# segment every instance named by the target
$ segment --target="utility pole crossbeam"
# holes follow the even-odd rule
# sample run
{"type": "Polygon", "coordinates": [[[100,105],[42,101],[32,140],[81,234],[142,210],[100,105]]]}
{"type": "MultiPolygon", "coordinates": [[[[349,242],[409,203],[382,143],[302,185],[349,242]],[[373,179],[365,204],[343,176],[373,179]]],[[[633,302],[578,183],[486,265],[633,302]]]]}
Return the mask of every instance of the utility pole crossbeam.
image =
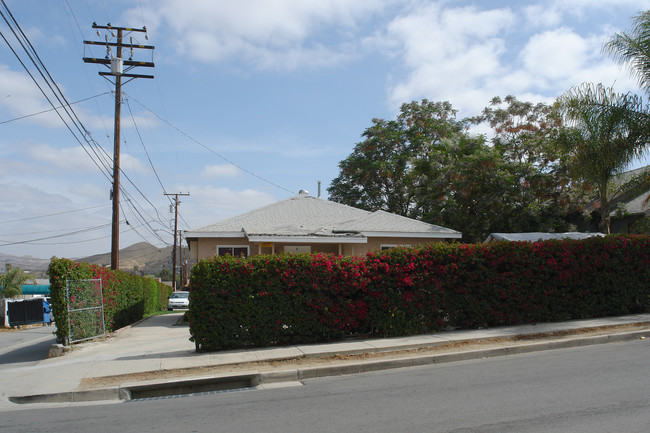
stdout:
{"type": "Polygon", "coordinates": [[[124,37],[130,33],[135,32],[147,33],[146,27],[140,29],[107,25],[103,26],[93,23],[92,28],[100,30],[106,30],[117,42],[110,42],[107,33],[104,42],[98,41],[84,41],[84,45],[98,45],[105,46],[107,51],[105,58],[82,57],[85,63],[103,64],[109,68],[111,72],[99,72],[99,76],[111,76],[115,78],[115,110],[114,133],[113,182],[112,195],[112,216],[111,269],[115,270],[119,268],[119,207],[120,185],[120,126],[121,104],[121,86],[136,78],[154,78],[153,75],[144,75],[128,73],[134,67],[154,67],[154,62],[133,61],[134,49],[144,49],[151,50],[153,58],[153,46],[147,45],[133,44],[133,37],[130,38],[130,43],[123,43],[124,37]],[[129,60],[123,60],[123,49],[131,50],[129,60]],[[111,48],[115,48],[116,56],[112,55],[111,48]],[[122,77],[130,79],[122,84],[122,77]]]}
{"type": "MultiPolygon", "coordinates": [[[[176,290],[176,276],[177,260],[177,256],[178,220],[178,205],[181,203],[178,199],[179,196],[190,196],[189,192],[187,193],[164,193],[165,196],[174,196],[174,211],[175,215],[174,220],[174,240],[172,256],[172,269],[172,287],[175,292],[176,290]]],[[[182,241],[180,246],[182,250],[182,241]]],[[[182,257],[182,251],[180,256],[182,257]]],[[[182,265],[182,258],[181,262],[182,265]]],[[[182,285],[182,279],[181,282],[182,285]]]]}

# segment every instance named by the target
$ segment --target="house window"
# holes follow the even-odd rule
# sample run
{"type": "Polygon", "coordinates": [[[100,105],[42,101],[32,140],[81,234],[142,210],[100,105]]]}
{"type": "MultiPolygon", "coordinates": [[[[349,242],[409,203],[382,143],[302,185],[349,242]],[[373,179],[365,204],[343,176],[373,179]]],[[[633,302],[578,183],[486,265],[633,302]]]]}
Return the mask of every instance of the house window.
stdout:
{"type": "Polygon", "coordinates": [[[410,248],[412,246],[409,244],[383,244],[379,246],[381,251],[393,248],[400,247],[410,248]]]}
{"type": "Polygon", "coordinates": [[[218,245],[217,248],[217,255],[222,256],[226,256],[228,255],[237,257],[240,256],[249,257],[249,246],[238,246],[218,245]]]}

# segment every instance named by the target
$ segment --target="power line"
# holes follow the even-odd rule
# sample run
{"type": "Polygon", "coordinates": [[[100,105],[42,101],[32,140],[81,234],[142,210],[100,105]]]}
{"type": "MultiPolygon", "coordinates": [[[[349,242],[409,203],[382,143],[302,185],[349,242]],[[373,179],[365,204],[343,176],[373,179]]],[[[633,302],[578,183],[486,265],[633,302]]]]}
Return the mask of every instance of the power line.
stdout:
{"type": "MultiPolygon", "coordinates": [[[[107,179],[111,181],[111,158],[104,148],[92,138],[91,134],[85,127],[65,97],[36,52],[33,46],[11,13],[4,0],[0,0],[6,14],[0,9],[0,14],[47,87],[59,104],[55,104],[42,86],[4,34],[0,30],[0,35],[32,80],[78,143],[80,144],[86,153],[107,179]],[[81,138],[76,134],[74,128],[80,133],[81,138]],[[69,121],[64,117],[60,110],[65,114],[69,121]]],[[[129,179],[131,184],[155,210],[160,224],[164,226],[161,221],[161,217],[156,208],[141,190],[129,179]]],[[[139,213],[134,205],[142,206],[133,199],[134,204],[129,204],[139,213]]],[[[122,74],[126,76],[132,76],[135,74],[122,74]]],[[[117,191],[123,190],[121,184],[117,191]]],[[[145,224],[150,225],[144,218],[145,224]]],[[[99,75],[106,75],[101,71],[99,75]]],[[[118,168],[118,173],[122,170],[118,168]]],[[[134,48],[136,46],[128,46],[134,48]]]]}
{"type": "MultiPolygon", "coordinates": [[[[32,117],[50,112],[54,111],[61,108],[65,108],[61,105],[50,109],[49,109],[34,113],[3,121],[0,121],[0,125],[32,117]]],[[[89,97],[69,103],[73,105],[109,94],[111,92],[105,92],[100,94],[89,97]]]]}
{"type": "Polygon", "coordinates": [[[40,91],[76,140],[103,174],[109,179],[110,169],[104,165],[103,169],[101,165],[91,154],[91,150],[99,159],[99,156],[93,146],[95,144],[101,148],[101,146],[90,138],[90,134],[79,120],[69,103],[65,98],[38,56],[33,46],[11,13],[4,0],[0,0],[6,14],[0,9],[0,14],[27,56],[47,86],[63,108],[63,110],[75,127],[81,134],[84,140],[90,149],[87,148],[68,123],[35,77],[4,34],[0,30],[0,35],[40,91]],[[7,15],[12,18],[12,22],[7,17],[7,15]],[[35,59],[40,60],[37,63],[35,59]]]}
{"type": "Polygon", "coordinates": [[[1,246],[5,246],[23,244],[31,243],[39,241],[53,239],[63,237],[71,236],[73,235],[108,227],[111,225],[109,224],[103,224],[103,225],[82,229],[67,233],[45,237],[28,240],[16,241],[10,241],[0,240],[2,242],[1,246]]]}
{"type": "MultiPolygon", "coordinates": [[[[145,145],[141,135],[134,116],[129,103],[129,99],[125,99],[132,121],[141,144],[144,150],[150,165],[163,191],[166,192],[166,189],[163,184],[152,161],[148,151],[145,145]]],[[[171,204],[171,198],[170,201],[171,204]]]]}
{"type": "Polygon", "coordinates": [[[64,215],[70,213],[81,212],[86,210],[95,209],[106,206],[108,206],[108,202],[107,204],[102,204],[81,209],[78,209],[61,212],[53,213],[45,215],[41,215],[30,217],[21,218],[13,220],[5,221],[0,221],[0,224],[5,224],[26,221],[41,218],[47,218],[53,216],[64,215]]]}
{"type": "Polygon", "coordinates": [[[62,232],[70,230],[83,230],[99,228],[105,226],[103,225],[99,226],[86,227],[64,228],[58,229],[39,231],[34,232],[12,233],[8,233],[0,234],[0,236],[5,237],[21,236],[39,234],[62,232]]]}
{"type": "Polygon", "coordinates": [[[192,137],[165,119],[131,96],[130,96],[134,101],[144,108],[170,127],[211,153],[228,163],[236,167],[244,172],[265,182],[275,187],[295,195],[296,193],[252,172],[235,163],[192,137]]]}
{"type": "Polygon", "coordinates": [[[11,220],[0,222],[0,224],[10,223],[15,222],[20,222],[29,220],[49,217],[72,213],[79,212],[87,210],[94,209],[101,207],[107,206],[110,204],[103,204],[86,208],[60,212],[51,214],[37,216],[21,218],[19,219],[11,220]]]}

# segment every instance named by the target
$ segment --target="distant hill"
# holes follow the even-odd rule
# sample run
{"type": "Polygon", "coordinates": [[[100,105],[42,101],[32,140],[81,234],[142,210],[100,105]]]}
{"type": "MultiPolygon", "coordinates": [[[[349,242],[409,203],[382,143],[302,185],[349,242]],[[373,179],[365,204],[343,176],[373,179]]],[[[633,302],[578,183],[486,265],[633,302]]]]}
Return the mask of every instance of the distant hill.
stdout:
{"type": "Polygon", "coordinates": [[[4,272],[6,263],[10,263],[13,267],[17,267],[30,272],[36,277],[41,278],[47,270],[50,260],[48,259],[41,259],[30,256],[18,256],[8,255],[0,253],[0,272],[4,272]]]}
{"type": "MultiPolygon", "coordinates": [[[[141,242],[130,246],[120,250],[119,261],[121,270],[132,272],[135,268],[143,273],[143,275],[151,275],[159,273],[163,268],[172,269],[172,247],[159,248],[145,242],[141,242]]],[[[46,272],[50,262],[50,259],[40,259],[29,256],[16,256],[0,254],[0,272],[4,272],[5,262],[30,272],[39,278],[44,278],[46,272]]],[[[103,266],[110,267],[111,255],[109,251],[109,253],[95,255],[77,259],[72,259],[78,262],[86,262],[103,266]]],[[[183,258],[189,257],[189,250],[184,247],[183,252],[183,258]]]]}
{"type": "MultiPolygon", "coordinates": [[[[163,268],[172,269],[172,246],[159,248],[145,242],[141,242],[120,250],[119,259],[120,269],[131,272],[135,269],[141,270],[144,275],[151,275],[159,273],[163,268]]],[[[86,262],[108,267],[111,261],[111,253],[105,253],[82,258],[75,260],[78,262],[86,262]]],[[[189,249],[183,248],[183,258],[189,257],[189,249]]],[[[180,256],[178,261],[180,265],[180,256]]]]}

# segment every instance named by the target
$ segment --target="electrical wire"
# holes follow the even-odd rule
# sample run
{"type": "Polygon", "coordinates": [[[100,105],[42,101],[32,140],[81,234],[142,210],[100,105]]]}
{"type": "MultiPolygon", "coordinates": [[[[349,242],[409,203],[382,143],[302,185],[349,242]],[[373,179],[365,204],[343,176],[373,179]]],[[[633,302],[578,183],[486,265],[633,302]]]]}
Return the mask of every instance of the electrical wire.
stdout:
{"type": "Polygon", "coordinates": [[[98,226],[77,230],[67,233],[45,237],[38,238],[29,240],[15,241],[10,241],[0,240],[2,242],[1,246],[24,244],[32,243],[38,241],[53,239],[62,237],[71,236],[77,234],[83,233],[108,227],[112,225],[110,223],[98,226]]]}
{"type": "Polygon", "coordinates": [[[170,127],[190,140],[221,159],[246,173],[275,187],[295,195],[296,193],[252,172],[235,163],[192,137],[153,111],[136,99],[130,96],[134,101],[144,108],[170,127]]]}
{"type": "Polygon", "coordinates": [[[94,209],[110,205],[110,203],[94,206],[86,208],[60,212],[56,213],[37,216],[23,218],[11,220],[0,222],[0,224],[10,223],[15,222],[20,222],[29,220],[42,218],[61,215],[65,214],[78,212],[87,210],[94,209]]]}
{"type": "MultiPolygon", "coordinates": [[[[128,108],[134,127],[139,138],[141,144],[144,150],[150,165],[155,175],[155,176],[163,191],[163,193],[166,193],[166,189],[163,184],[153,163],[141,135],[134,116],[129,103],[128,99],[126,99],[126,104],[128,108]]],[[[171,197],[170,202],[171,204],[171,197]]]]}
{"type": "MultiPolygon", "coordinates": [[[[16,121],[21,120],[39,115],[48,113],[64,107],[60,104],[59,106],[46,110],[30,114],[3,121],[0,121],[0,125],[5,124],[16,121]]],[[[75,101],[70,103],[70,105],[73,105],[109,94],[111,93],[108,91],[103,93],[75,101]]]]}
{"type": "Polygon", "coordinates": [[[84,150],[106,177],[110,180],[110,168],[105,164],[101,164],[91,156],[91,151],[98,157],[97,152],[92,144],[102,147],[93,140],[89,133],[81,123],[76,114],[66,99],[61,92],[58,86],[36,52],[33,46],[17,22],[6,4],[5,0],[0,0],[3,7],[7,14],[0,9],[0,14],[27,56],[38,72],[45,83],[59,103],[62,106],[63,110],[74,126],[79,132],[90,149],[90,151],[74,131],[72,126],[70,126],[61,113],[35,77],[2,31],[0,31],[0,35],[35,84],[74,137],[84,150]],[[11,17],[11,21],[7,17],[11,17]]]}
{"type": "MultiPolygon", "coordinates": [[[[0,0],[6,14],[0,9],[0,14],[42,79],[60,105],[61,110],[69,119],[73,126],[68,123],[60,111],[22,59],[4,34],[0,32],[3,39],[33,81],[76,140],[107,179],[111,181],[111,158],[103,147],[97,143],[76,114],[36,52],[33,46],[9,10],[4,0],[0,0]],[[84,141],[75,133],[74,128],[80,133],[84,141]]],[[[121,169],[125,177],[142,196],[155,210],[159,221],[162,225],[162,219],[155,206],[121,169]]],[[[123,185],[119,190],[124,191],[123,185]]],[[[133,202],[139,204],[132,198],[133,202]]]]}

